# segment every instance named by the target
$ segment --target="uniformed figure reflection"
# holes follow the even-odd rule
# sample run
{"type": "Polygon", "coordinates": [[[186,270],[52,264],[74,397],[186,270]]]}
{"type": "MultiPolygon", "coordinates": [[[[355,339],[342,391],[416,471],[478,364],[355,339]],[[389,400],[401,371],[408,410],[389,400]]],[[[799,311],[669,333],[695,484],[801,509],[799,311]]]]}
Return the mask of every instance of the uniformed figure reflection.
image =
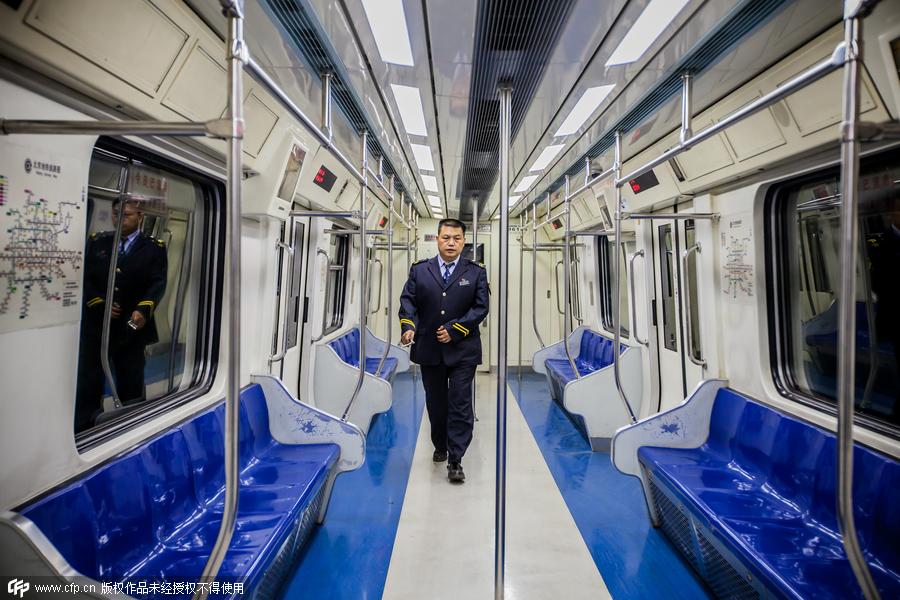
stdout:
{"type": "MultiPolygon", "coordinates": [[[[109,362],[119,397],[125,406],[142,401],[145,396],[144,379],[145,347],[158,341],[154,312],[164,294],[167,280],[167,253],[163,242],[146,235],[140,229],[144,215],[138,201],[126,201],[122,213],[121,239],[119,244],[109,336],[109,362]]],[[[92,426],[102,407],[105,380],[100,357],[108,274],[113,250],[114,230],[91,234],[86,249],[75,422],[75,431],[79,432],[92,426]]],[[[118,214],[118,200],[113,205],[114,225],[118,214]]]]}

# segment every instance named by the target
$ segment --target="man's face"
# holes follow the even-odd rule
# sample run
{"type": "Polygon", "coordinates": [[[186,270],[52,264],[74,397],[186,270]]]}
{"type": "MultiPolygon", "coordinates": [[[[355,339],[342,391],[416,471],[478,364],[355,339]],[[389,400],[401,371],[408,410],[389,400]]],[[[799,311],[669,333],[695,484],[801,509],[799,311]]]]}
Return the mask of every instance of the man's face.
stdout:
{"type": "MultiPolygon", "coordinates": [[[[140,225],[143,214],[134,204],[126,203],[122,208],[122,224],[121,233],[123,237],[131,235],[140,225]]],[[[113,209],[113,224],[116,225],[117,221],[119,207],[118,206],[113,209]]]]}
{"type": "Polygon", "coordinates": [[[444,225],[440,229],[438,235],[438,248],[441,258],[446,262],[453,262],[461,253],[465,243],[465,237],[463,229],[444,225]]]}

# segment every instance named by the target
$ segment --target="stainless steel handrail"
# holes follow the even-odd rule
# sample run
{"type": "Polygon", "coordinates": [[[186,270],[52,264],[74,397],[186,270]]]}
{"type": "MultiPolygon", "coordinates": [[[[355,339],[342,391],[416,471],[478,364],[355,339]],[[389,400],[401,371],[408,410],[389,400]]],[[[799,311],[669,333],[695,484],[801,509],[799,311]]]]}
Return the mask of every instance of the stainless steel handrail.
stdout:
{"type": "MultiPolygon", "coordinates": [[[[642,340],[638,334],[636,304],[636,292],[634,280],[634,262],[637,257],[641,257],[645,261],[644,249],[639,249],[629,257],[628,265],[630,286],[631,303],[632,325],[634,340],[645,346],[649,346],[649,333],[647,338],[642,340]]],[[[649,317],[648,319],[648,333],[649,331],[649,317]]]]}
{"type": "MultiPolygon", "coordinates": [[[[119,408],[123,405],[118,394],[109,359],[110,330],[118,262],[119,248],[121,241],[122,217],[124,210],[125,200],[121,194],[117,207],[117,217],[110,255],[110,263],[107,275],[107,284],[104,302],[103,321],[101,333],[101,345],[100,360],[103,373],[112,395],[114,407],[119,408]]],[[[120,189],[124,191],[129,165],[127,165],[120,171],[120,189]]]]}
{"type": "MultiPolygon", "coordinates": [[[[384,274],[384,267],[382,262],[379,258],[375,258],[370,261],[373,265],[377,264],[379,266],[378,275],[378,283],[377,304],[375,308],[367,313],[369,314],[375,314],[381,310],[381,299],[383,290],[382,283],[382,277],[384,274]]],[[[369,296],[371,296],[372,288],[375,279],[373,275],[369,281],[369,296]]],[[[372,269],[373,273],[374,269],[372,269]]]]}
{"type": "Polygon", "coordinates": [[[557,301],[556,306],[558,314],[565,316],[565,312],[563,308],[563,301],[560,297],[560,290],[562,287],[559,283],[559,268],[564,265],[564,260],[559,260],[555,265],[554,269],[555,273],[554,281],[555,285],[555,296],[557,301]]]}
{"type": "Polygon", "coordinates": [[[363,132],[362,145],[362,163],[363,183],[360,194],[359,225],[360,242],[359,281],[359,328],[360,332],[358,349],[360,365],[357,381],[353,392],[345,409],[342,414],[341,419],[347,422],[350,411],[362,388],[366,373],[365,366],[366,356],[366,333],[368,310],[368,286],[366,253],[367,241],[367,218],[366,191],[368,187],[368,150],[367,146],[368,132],[363,132]]]}
{"type": "MultiPolygon", "coordinates": [[[[225,556],[233,533],[236,518],[239,488],[239,462],[238,451],[239,429],[240,356],[241,262],[241,198],[243,138],[244,125],[243,110],[242,64],[246,56],[246,49],[243,37],[243,3],[238,0],[220,0],[224,12],[228,18],[228,33],[227,37],[229,88],[228,113],[231,125],[227,160],[228,234],[227,239],[229,276],[228,329],[228,358],[227,391],[225,409],[225,480],[224,503],[219,532],[201,576],[200,582],[210,582],[214,579],[225,556]]],[[[198,586],[194,599],[203,600],[209,595],[210,586],[198,586]]]]}
{"type": "Polygon", "coordinates": [[[511,88],[503,86],[499,91],[500,107],[500,165],[500,205],[499,269],[498,330],[497,423],[495,509],[495,563],[494,596],[495,600],[502,600],[504,596],[506,524],[506,430],[507,408],[507,357],[508,283],[509,275],[508,268],[509,166],[509,154],[511,130],[511,88]]]}
{"type": "MultiPolygon", "coordinates": [[[[542,349],[546,346],[539,332],[537,324],[537,251],[532,254],[532,327],[542,349]]],[[[537,248],[537,229],[532,228],[532,246],[537,248]]],[[[536,220],[536,206],[532,205],[532,221],[536,220]]]]}
{"type": "Polygon", "coordinates": [[[841,211],[841,285],[838,300],[838,371],[837,375],[838,417],[837,474],[838,478],[837,511],[843,545],[854,573],[864,595],[869,600],[879,599],[879,593],[860,545],[855,523],[853,495],[853,471],[854,449],[853,430],[854,418],[856,330],[856,272],[858,245],[859,153],[858,124],[862,51],[861,14],[876,3],[846,0],[844,17],[846,60],[844,64],[841,153],[841,190],[843,199],[841,211]]]}
{"type": "MultiPolygon", "coordinates": [[[[572,318],[571,295],[571,243],[566,243],[564,249],[564,255],[565,267],[563,272],[564,278],[564,294],[565,292],[563,344],[567,358],[572,369],[576,379],[580,378],[580,373],[574,360],[569,343],[569,336],[573,328],[572,318]]],[[[569,195],[569,176],[566,174],[565,181],[565,230],[566,236],[571,230],[571,207],[568,199],[569,195]]]]}
{"type": "Polygon", "coordinates": [[[517,363],[518,367],[517,378],[521,382],[523,349],[523,306],[524,284],[524,216],[519,214],[519,229],[518,233],[519,249],[519,263],[518,278],[519,282],[518,307],[518,334],[517,363]]]}
{"type": "MultiPolygon", "coordinates": [[[[281,337],[282,343],[282,350],[269,356],[268,361],[270,369],[273,363],[283,360],[287,351],[287,338],[288,320],[286,312],[282,316],[282,333],[281,337]]],[[[279,240],[276,243],[276,248],[281,252],[282,272],[286,265],[285,255],[287,254],[293,257],[294,251],[293,247],[279,240]]],[[[282,293],[276,294],[276,304],[275,315],[279,313],[278,309],[281,303],[282,293]]],[[[273,324],[276,332],[278,327],[278,319],[276,318],[273,324]]],[[[278,339],[276,336],[275,343],[275,349],[278,350],[278,339]]],[[[284,290],[284,285],[282,285],[280,290],[284,290]]]]}
{"type": "Polygon", "coordinates": [[[192,260],[195,216],[192,210],[188,217],[188,223],[182,255],[181,267],[179,271],[179,284],[175,302],[175,307],[171,331],[170,350],[168,365],[168,391],[171,392],[174,388],[174,377],[176,353],[184,311],[184,301],[187,291],[192,260]]]}
{"type": "Polygon", "coordinates": [[[569,276],[572,286],[572,297],[573,315],[574,319],[578,321],[579,325],[583,324],[583,317],[582,308],[579,285],[578,273],[581,263],[581,259],[576,255],[572,261],[570,270],[575,272],[569,276]]]}
{"type": "MultiPolygon", "coordinates": [[[[692,253],[700,254],[701,250],[701,246],[699,242],[698,242],[682,252],[682,276],[685,317],[685,330],[687,338],[685,352],[692,363],[705,369],[707,366],[707,362],[703,356],[702,346],[698,343],[699,357],[695,357],[693,350],[694,345],[693,334],[693,319],[691,313],[690,284],[689,270],[690,257],[692,253]]],[[[698,290],[699,288],[699,267],[696,271],[698,276],[698,290]]]]}
{"type": "MultiPolygon", "coordinates": [[[[615,265],[615,279],[613,299],[614,331],[614,378],[617,391],[629,416],[631,423],[636,423],[636,417],[625,392],[621,380],[621,305],[619,287],[621,279],[621,261],[619,257],[618,246],[621,242],[622,236],[621,227],[623,202],[621,190],[621,186],[615,185],[615,213],[614,226],[615,249],[613,253],[615,265]]],[[[614,150],[614,161],[613,168],[617,177],[621,173],[622,163],[622,156],[621,151],[622,145],[621,132],[616,132],[614,150]]]]}
{"type": "Polygon", "coordinates": [[[393,244],[394,215],[393,204],[394,177],[391,175],[390,187],[392,191],[391,194],[387,228],[388,234],[388,263],[387,276],[388,298],[385,340],[385,345],[375,373],[377,377],[381,373],[391,346],[392,332],[392,327],[390,314],[393,306],[393,244]]]}
{"type": "MultiPolygon", "coordinates": [[[[319,255],[325,256],[326,262],[326,267],[325,271],[326,279],[326,289],[327,287],[327,279],[331,269],[330,258],[327,251],[321,248],[317,248],[316,255],[317,259],[319,255]]],[[[327,310],[323,310],[323,319],[321,331],[319,335],[315,337],[311,337],[311,343],[315,343],[323,339],[327,328],[325,321],[327,314],[327,310]]],[[[325,300],[327,303],[327,296],[325,300]]]]}

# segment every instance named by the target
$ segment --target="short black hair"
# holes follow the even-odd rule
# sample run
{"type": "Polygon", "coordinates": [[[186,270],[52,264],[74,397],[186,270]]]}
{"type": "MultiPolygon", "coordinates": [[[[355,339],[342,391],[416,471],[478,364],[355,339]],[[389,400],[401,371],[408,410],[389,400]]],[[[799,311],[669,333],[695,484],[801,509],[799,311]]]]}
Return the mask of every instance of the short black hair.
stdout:
{"type": "Polygon", "coordinates": [[[465,223],[459,220],[451,218],[440,219],[437,230],[440,235],[441,228],[446,226],[452,228],[461,228],[465,236],[465,234],[467,229],[465,223]]]}

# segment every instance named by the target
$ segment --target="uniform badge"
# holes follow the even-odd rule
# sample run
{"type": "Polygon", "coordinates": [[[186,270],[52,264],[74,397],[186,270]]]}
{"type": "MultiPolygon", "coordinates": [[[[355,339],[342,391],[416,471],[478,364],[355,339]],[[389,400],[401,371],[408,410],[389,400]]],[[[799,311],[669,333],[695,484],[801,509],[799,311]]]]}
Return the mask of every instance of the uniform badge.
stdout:
{"type": "Polygon", "coordinates": [[[458,285],[461,286],[466,286],[470,285],[470,281],[464,278],[461,278],[458,285]]]}

